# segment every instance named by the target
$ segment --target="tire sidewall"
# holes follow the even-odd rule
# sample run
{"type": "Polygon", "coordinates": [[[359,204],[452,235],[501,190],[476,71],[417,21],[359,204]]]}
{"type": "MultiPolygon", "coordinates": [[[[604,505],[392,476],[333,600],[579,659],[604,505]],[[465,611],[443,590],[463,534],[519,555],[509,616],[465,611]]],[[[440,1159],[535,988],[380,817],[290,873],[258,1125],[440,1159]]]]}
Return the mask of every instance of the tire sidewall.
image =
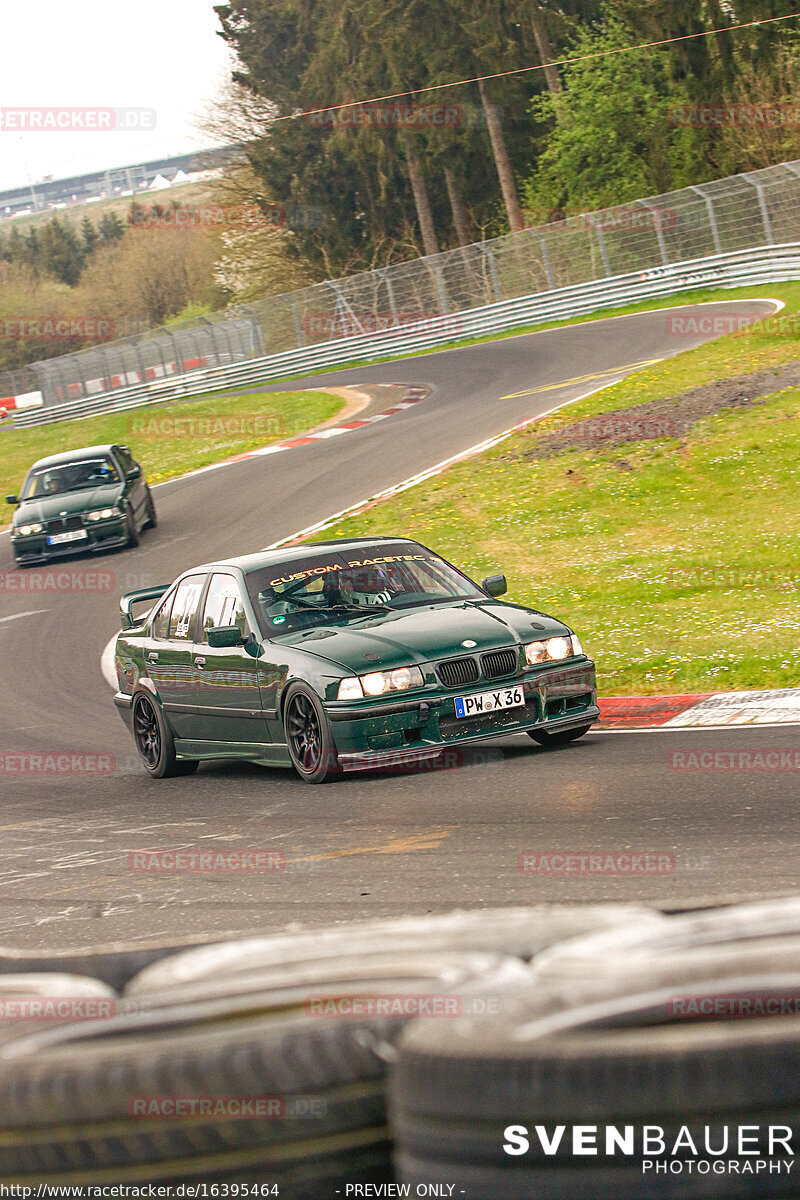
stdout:
{"type": "Polygon", "coordinates": [[[141,691],[134,695],[132,706],[134,723],[135,721],[137,706],[146,702],[154,712],[159,731],[160,743],[160,751],[157,764],[153,767],[148,764],[142,755],[135,734],[134,739],[139,760],[146,772],[153,778],[164,778],[175,773],[176,757],[173,736],[168,726],[159,702],[147,692],[141,691]]]}
{"type": "Polygon", "coordinates": [[[304,683],[293,683],[287,690],[282,708],[284,736],[293,768],[302,781],[311,784],[324,783],[340,770],[336,748],[330,724],[319,696],[310,686],[304,683]],[[292,699],[300,694],[309,699],[315,709],[320,727],[322,743],[322,755],[320,765],[312,772],[306,771],[295,759],[286,725],[287,712],[292,699]]]}

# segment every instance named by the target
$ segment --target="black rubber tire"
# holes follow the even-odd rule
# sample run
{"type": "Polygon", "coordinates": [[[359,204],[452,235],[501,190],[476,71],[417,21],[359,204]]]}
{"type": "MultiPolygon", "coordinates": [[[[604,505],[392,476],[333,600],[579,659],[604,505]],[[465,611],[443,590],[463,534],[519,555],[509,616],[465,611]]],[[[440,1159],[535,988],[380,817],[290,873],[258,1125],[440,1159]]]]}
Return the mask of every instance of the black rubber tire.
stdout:
{"type": "Polygon", "coordinates": [[[0,1020],[0,1044],[17,1039],[29,1033],[39,1032],[44,1027],[63,1027],[64,1021],[82,1021],[90,1012],[99,1019],[115,1015],[119,998],[115,990],[96,979],[75,973],[67,973],[63,967],[60,972],[39,972],[20,970],[0,976],[0,1005],[4,1019],[0,1020]]]}
{"type": "Polygon", "coordinates": [[[584,736],[592,727],[591,723],[572,729],[550,732],[538,729],[527,731],[529,737],[539,744],[545,747],[556,747],[568,744],[584,736]]]}
{"type": "Polygon", "coordinates": [[[129,503],[126,509],[125,520],[126,544],[128,548],[134,548],[138,546],[140,541],[140,534],[136,524],[135,516],[132,508],[129,503]]]}
{"type": "Polygon", "coordinates": [[[693,952],[702,964],[702,954],[716,949],[738,951],[742,956],[764,944],[764,939],[800,939],[800,897],[789,897],[668,917],[655,928],[646,929],[624,924],[547,949],[536,962],[537,978],[551,986],[566,987],[577,985],[583,991],[582,983],[591,975],[614,974],[623,960],[642,971],[656,967],[659,957],[666,955],[686,956],[693,952]]]}
{"type": "MultiPolygon", "coordinates": [[[[655,1025],[675,993],[673,988],[610,1003],[601,1022],[595,1005],[593,1025],[587,1024],[588,1010],[567,1015],[555,1008],[545,1020],[525,1009],[493,1021],[416,1022],[403,1033],[390,1085],[390,1114],[401,1180],[409,1184],[443,1180],[485,1200],[495,1197],[601,1200],[650,1200],[654,1197],[796,1196],[797,1180],[763,1175],[737,1180],[700,1174],[646,1178],[640,1158],[572,1157],[569,1138],[571,1125],[652,1124],[676,1131],[685,1124],[701,1146],[703,1125],[756,1125],[765,1114],[800,1133],[800,1022],[793,1020],[710,1021],[706,1023],[655,1025]],[[554,1157],[544,1157],[533,1131],[536,1125],[566,1124],[565,1144],[554,1157]],[[504,1154],[505,1127],[519,1124],[531,1131],[530,1149],[522,1158],[504,1154]]],[[[710,997],[725,997],[734,982],[754,1000],[766,991],[800,997],[800,973],[720,983],[706,988],[710,997]]]]}
{"type": "Polygon", "coordinates": [[[321,784],[327,782],[340,771],[333,734],[321,701],[311,687],[303,683],[293,683],[288,689],[282,705],[284,733],[293,767],[303,782],[310,784],[321,784]],[[293,732],[293,722],[297,722],[297,733],[293,732]]]}
{"type": "Polygon", "coordinates": [[[134,694],[132,705],[134,741],[143,767],[152,778],[169,778],[192,774],[199,766],[198,760],[177,758],[173,737],[160,706],[157,701],[144,692],[134,694]]]}
{"type": "Polygon", "coordinates": [[[6,1045],[0,1058],[0,1110],[3,1114],[3,1137],[0,1141],[0,1178],[101,1182],[104,1174],[118,1182],[219,1178],[279,1183],[286,1196],[335,1200],[335,1182],[392,1181],[385,1109],[385,1055],[409,1016],[376,1012],[311,1020],[313,997],[442,996],[442,1000],[518,987],[530,971],[519,962],[497,955],[385,954],[380,965],[374,956],[337,967],[331,960],[317,973],[311,965],[285,974],[242,1002],[173,1006],[66,1029],[49,1029],[6,1045]],[[318,1104],[320,1112],[308,1120],[281,1111],[271,1120],[204,1113],[159,1120],[131,1109],[133,1099],[180,1097],[299,1097],[318,1104]]]}
{"type": "Polygon", "coordinates": [[[146,507],[146,518],[143,529],[155,529],[158,524],[158,519],[154,501],[150,490],[148,486],[147,490],[146,507]]]}
{"type": "Polygon", "coordinates": [[[506,908],[354,923],[350,925],[220,942],[207,946],[199,946],[153,962],[131,980],[125,993],[135,997],[174,989],[177,998],[185,987],[206,981],[224,981],[231,990],[253,974],[268,973],[287,964],[359,957],[367,953],[386,949],[406,953],[413,951],[472,951],[499,952],[528,960],[560,941],[617,925],[640,928],[643,938],[648,930],[652,936],[671,919],[654,910],[635,904],[567,905],[550,904],[526,908],[506,908]]]}

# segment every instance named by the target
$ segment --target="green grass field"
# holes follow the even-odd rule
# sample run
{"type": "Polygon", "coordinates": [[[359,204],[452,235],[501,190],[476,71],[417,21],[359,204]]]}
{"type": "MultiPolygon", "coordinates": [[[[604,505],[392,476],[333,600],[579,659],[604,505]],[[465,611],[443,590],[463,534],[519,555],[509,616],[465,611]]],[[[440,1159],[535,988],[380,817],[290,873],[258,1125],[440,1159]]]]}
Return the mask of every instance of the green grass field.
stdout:
{"type": "MultiPolygon", "coordinates": [[[[800,686],[800,505],[800,388],[785,389],[749,409],[725,410],[700,421],[685,437],[635,442],[585,452],[572,449],[539,459],[524,458],[537,436],[593,415],[677,395],[692,387],[800,359],[800,342],[795,335],[766,334],[726,337],[640,373],[501,443],[497,447],[357,516],[335,523],[329,536],[398,533],[418,537],[479,578],[503,570],[509,578],[509,598],[563,617],[577,629],[597,663],[601,692],[608,695],[800,686]]],[[[769,293],[786,300],[788,313],[800,310],[800,285],[770,287],[769,293]]]]}
{"type": "Polygon", "coordinates": [[[279,393],[233,396],[215,395],[187,402],[171,401],[122,412],[44,426],[0,430],[0,524],[9,524],[14,509],[4,503],[6,494],[17,494],[28,468],[36,459],[71,448],[113,442],[130,445],[135,457],[141,462],[150,481],[154,483],[300,433],[333,418],[345,404],[340,397],[318,391],[290,391],[279,393]]]}

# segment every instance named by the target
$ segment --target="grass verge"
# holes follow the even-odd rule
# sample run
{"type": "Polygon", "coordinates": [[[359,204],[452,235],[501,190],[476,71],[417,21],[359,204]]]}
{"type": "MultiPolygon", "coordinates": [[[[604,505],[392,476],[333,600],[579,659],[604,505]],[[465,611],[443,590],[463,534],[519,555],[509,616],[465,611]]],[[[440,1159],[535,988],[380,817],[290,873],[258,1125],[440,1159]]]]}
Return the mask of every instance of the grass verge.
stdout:
{"type": "MultiPolygon", "coordinates": [[[[644,371],[510,438],[489,451],[327,530],[330,536],[395,533],[418,537],[479,578],[505,569],[511,599],[560,615],[578,630],[597,663],[601,693],[611,695],[800,686],[800,538],[800,507],[797,502],[800,467],[800,389],[792,387],[757,400],[751,407],[724,409],[701,419],[680,436],[566,449],[534,458],[538,439],[592,416],[671,397],[719,379],[730,379],[800,359],[800,342],[795,335],[760,333],[725,337],[644,371]]],[[[769,289],[786,301],[789,314],[800,309],[800,285],[769,289]]],[[[747,385],[731,384],[732,395],[747,385]]]]}
{"type": "Polygon", "coordinates": [[[72,448],[107,443],[129,444],[152,484],[298,434],[332,418],[345,406],[343,398],[320,391],[290,391],[278,393],[242,395],[214,395],[194,401],[169,401],[123,412],[105,414],[80,420],[28,428],[7,428],[0,432],[0,524],[9,524],[14,509],[4,503],[6,494],[17,494],[28,468],[39,458],[72,448]]]}

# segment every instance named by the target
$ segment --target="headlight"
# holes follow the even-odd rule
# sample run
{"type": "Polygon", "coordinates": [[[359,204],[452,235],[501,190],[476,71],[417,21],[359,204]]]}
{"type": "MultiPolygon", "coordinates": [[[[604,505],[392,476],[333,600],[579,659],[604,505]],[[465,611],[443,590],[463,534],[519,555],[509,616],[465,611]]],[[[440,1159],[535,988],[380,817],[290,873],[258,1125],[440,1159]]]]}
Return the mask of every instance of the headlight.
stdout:
{"type": "Polygon", "coordinates": [[[578,639],[574,634],[569,637],[554,637],[544,641],[538,641],[525,645],[526,662],[530,665],[537,665],[551,661],[560,661],[568,657],[581,654],[582,650],[578,639]]]}
{"type": "Polygon", "coordinates": [[[372,672],[366,675],[342,680],[336,697],[341,700],[348,700],[360,698],[364,696],[380,696],[393,691],[402,691],[422,686],[424,681],[421,669],[415,665],[386,671],[372,672]]]}
{"type": "Polygon", "coordinates": [[[44,525],[40,523],[33,523],[19,526],[14,532],[22,536],[27,536],[44,533],[44,525]]]}
{"type": "Polygon", "coordinates": [[[579,656],[583,654],[581,643],[577,635],[573,633],[571,636],[572,650],[572,656],[579,656]]]}
{"type": "Polygon", "coordinates": [[[88,513],[86,517],[87,521],[93,522],[110,519],[120,515],[120,510],[116,507],[110,507],[99,510],[94,510],[88,513]]]}

